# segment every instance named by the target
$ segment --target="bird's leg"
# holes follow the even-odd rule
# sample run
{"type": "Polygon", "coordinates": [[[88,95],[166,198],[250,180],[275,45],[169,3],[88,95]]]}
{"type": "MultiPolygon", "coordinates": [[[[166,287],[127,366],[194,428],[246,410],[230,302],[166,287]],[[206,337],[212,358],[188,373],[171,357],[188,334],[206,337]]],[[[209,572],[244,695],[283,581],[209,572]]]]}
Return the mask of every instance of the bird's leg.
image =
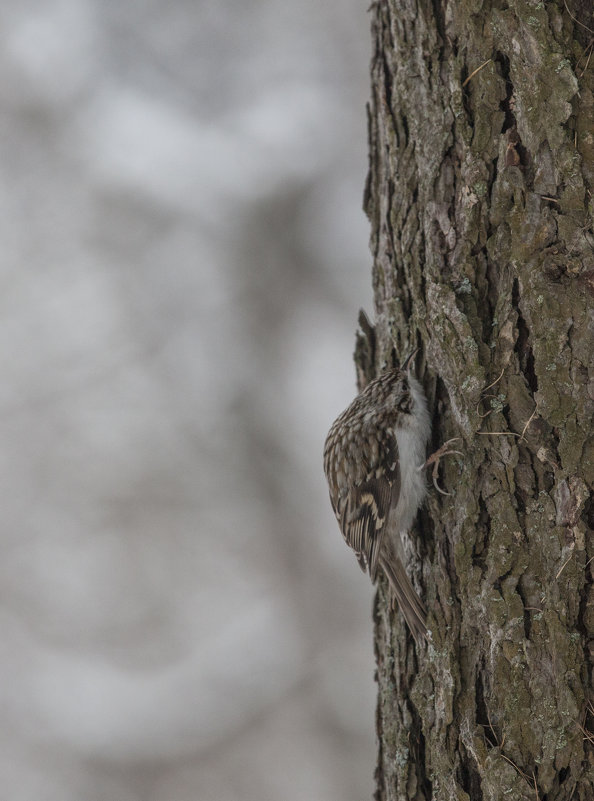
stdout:
{"type": "Polygon", "coordinates": [[[440,448],[430,455],[424,464],[418,469],[421,470],[433,465],[432,476],[433,483],[436,489],[440,494],[448,496],[452,494],[445,491],[440,488],[437,482],[438,476],[438,471],[440,459],[444,456],[457,454],[462,455],[461,451],[450,449],[450,445],[457,441],[461,441],[461,438],[455,437],[445,442],[440,448]]]}

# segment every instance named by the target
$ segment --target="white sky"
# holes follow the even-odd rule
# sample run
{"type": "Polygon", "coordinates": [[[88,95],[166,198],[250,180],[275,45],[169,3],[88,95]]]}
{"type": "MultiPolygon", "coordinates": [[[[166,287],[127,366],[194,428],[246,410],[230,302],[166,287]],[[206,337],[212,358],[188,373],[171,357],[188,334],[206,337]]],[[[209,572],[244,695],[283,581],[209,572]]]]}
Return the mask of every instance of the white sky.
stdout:
{"type": "Polygon", "coordinates": [[[10,801],[268,801],[357,801],[372,794],[374,764],[371,587],[344,545],[328,505],[321,465],[322,444],[328,425],[354,394],[353,346],[358,307],[371,308],[369,226],[360,208],[367,163],[365,110],[370,42],[366,4],[310,1],[300,3],[60,0],[8,2],[0,14],[0,87],[4,125],[0,142],[0,297],[2,546],[0,631],[1,787],[10,801]]]}

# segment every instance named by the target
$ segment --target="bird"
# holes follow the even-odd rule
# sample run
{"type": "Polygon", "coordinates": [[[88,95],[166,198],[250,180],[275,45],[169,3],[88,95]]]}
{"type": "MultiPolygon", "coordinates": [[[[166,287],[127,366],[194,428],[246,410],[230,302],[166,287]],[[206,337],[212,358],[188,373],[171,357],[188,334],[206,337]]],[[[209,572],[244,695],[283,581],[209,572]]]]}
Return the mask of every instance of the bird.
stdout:
{"type": "Polygon", "coordinates": [[[324,469],[328,484],[331,504],[345,541],[354,551],[361,568],[369,573],[372,583],[376,582],[381,570],[387,578],[394,597],[416,642],[427,639],[426,608],[405,570],[402,535],[409,531],[427,492],[423,467],[440,459],[436,454],[425,462],[425,453],[431,434],[431,421],[423,387],[410,370],[415,351],[404,362],[401,367],[387,370],[371,381],[333,423],[326,438],[324,448],[324,469]]]}

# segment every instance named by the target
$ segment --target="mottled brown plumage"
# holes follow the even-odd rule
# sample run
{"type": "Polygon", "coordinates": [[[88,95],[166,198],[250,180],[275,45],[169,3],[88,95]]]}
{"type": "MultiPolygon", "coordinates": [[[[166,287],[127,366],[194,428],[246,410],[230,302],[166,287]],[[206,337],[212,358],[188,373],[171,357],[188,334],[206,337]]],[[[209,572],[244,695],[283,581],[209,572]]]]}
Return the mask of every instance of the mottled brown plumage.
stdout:
{"type": "Polygon", "coordinates": [[[424,475],[421,469],[430,432],[430,422],[424,393],[418,381],[406,370],[395,369],[388,371],[369,384],[332,425],[326,440],[324,451],[324,467],[329,486],[331,503],[345,541],[354,551],[363,570],[368,570],[372,581],[376,581],[380,567],[386,574],[400,608],[412,633],[417,640],[426,634],[426,610],[404,569],[401,533],[408,531],[426,492],[424,475]]]}

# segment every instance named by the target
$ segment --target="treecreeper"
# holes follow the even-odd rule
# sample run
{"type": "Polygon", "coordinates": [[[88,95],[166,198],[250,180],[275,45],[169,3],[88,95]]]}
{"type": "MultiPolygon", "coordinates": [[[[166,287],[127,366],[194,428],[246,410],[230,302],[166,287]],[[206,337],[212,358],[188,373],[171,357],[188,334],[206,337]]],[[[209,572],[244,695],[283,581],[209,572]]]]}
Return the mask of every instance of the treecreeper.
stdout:
{"type": "Polygon", "coordinates": [[[425,461],[425,453],[432,431],[426,396],[420,383],[411,372],[413,352],[400,368],[390,369],[368,384],[331,426],[324,446],[324,465],[332,507],[345,541],[354,551],[361,567],[375,584],[380,570],[386,575],[396,601],[416,642],[427,637],[426,608],[405,570],[402,537],[410,528],[427,492],[424,467],[438,463],[440,456],[457,452],[448,450],[449,441],[425,461]]]}

